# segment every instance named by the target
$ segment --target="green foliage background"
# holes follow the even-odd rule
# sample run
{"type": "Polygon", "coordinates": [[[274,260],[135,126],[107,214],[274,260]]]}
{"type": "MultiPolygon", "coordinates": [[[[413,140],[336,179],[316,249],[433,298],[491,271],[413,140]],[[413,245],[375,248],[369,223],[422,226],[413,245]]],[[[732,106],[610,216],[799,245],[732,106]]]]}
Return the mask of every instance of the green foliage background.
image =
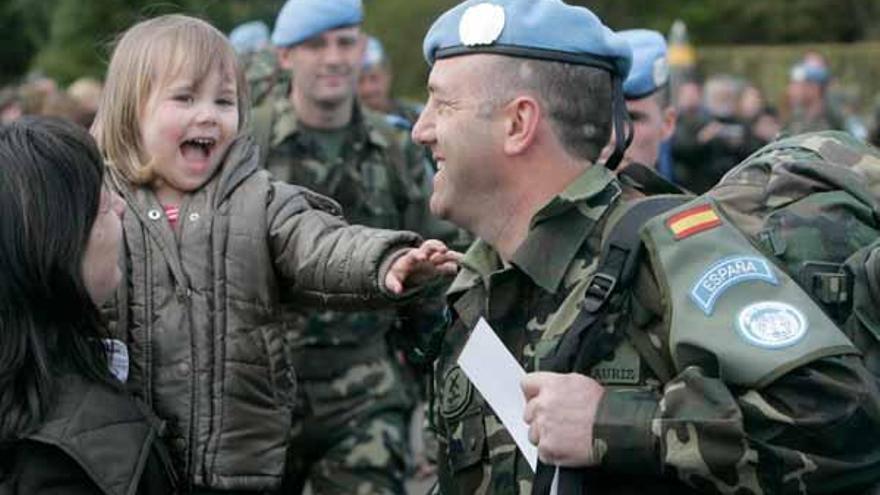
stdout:
{"type": "MultiPolygon", "coordinates": [[[[773,83],[783,71],[772,77],[763,74],[767,64],[761,62],[760,49],[733,48],[738,45],[790,45],[804,43],[842,43],[880,39],[880,0],[784,0],[762,1],[731,0],[568,0],[589,7],[614,29],[648,27],[666,33],[675,19],[682,19],[687,23],[692,40],[698,49],[711,46],[705,58],[714,72],[719,61],[729,60],[731,67],[747,70],[742,75],[773,83]]],[[[0,0],[0,84],[18,81],[29,71],[35,70],[53,77],[65,84],[82,75],[102,76],[111,44],[116,35],[137,20],[163,13],[184,12],[208,19],[226,33],[239,22],[261,18],[271,26],[282,0],[134,0],[0,0]]],[[[427,68],[420,54],[421,40],[430,24],[441,12],[456,4],[455,0],[365,0],[367,14],[366,29],[382,39],[396,66],[398,92],[410,96],[421,96],[427,68]]],[[[788,62],[801,48],[782,48],[784,53],[773,60],[788,62]]],[[[868,48],[865,63],[875,63],[877,53],[868,48]]]]}

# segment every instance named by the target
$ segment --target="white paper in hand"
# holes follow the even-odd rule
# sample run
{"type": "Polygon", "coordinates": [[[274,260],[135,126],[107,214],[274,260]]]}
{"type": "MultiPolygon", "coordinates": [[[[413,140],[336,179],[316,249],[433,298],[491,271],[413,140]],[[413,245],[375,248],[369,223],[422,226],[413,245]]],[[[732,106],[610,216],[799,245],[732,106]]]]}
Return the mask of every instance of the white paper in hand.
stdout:
{"type": "Polygon", "coordinates": [[[481,318],[474,329],[458,359],[458,364],[501,421],[534,471],[537,463],[537,448],[528,440],[528,427],[524,420],[525,400],[521,387],[521,380],[525,374],[524,370],[508,350],[485,320],[481,318]]]}

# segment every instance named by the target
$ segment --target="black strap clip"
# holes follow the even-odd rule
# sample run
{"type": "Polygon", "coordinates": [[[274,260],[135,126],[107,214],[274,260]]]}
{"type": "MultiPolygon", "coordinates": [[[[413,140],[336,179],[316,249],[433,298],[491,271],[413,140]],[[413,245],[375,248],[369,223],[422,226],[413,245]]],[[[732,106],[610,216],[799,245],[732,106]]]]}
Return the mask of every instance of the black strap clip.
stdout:
{"type": "Polygon", "coordinates": [[[593,276],[585,292],[585,296],[582,302],[582,309],[589,312],[594,313],[600,309],[608,300],[616,287],[617,283],[617,278],[606,273],[599,272],[593,276]]]}

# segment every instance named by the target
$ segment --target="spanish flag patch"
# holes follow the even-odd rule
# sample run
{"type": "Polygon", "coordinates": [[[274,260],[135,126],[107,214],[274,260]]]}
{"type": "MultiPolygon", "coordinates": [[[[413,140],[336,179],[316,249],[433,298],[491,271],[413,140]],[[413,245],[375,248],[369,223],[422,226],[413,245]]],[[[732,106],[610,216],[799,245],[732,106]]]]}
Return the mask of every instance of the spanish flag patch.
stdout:
{"type": "Polygon", "coordinates": [[[693,235],[716,227],[721,225],[721,220],[710,204],[706,204],[686,210],[671,217],[665,222],[674,235],[676,240],[681,240],[693,235]]]}

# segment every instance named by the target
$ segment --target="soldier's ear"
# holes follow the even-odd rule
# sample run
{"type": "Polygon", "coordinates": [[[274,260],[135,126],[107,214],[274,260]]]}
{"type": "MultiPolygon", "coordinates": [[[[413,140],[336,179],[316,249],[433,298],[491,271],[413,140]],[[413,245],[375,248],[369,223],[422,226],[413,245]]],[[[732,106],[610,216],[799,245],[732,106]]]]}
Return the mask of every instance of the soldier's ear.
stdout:
{"type": "Polygon", "coordinates": [[[664,141],[671,138],[675,131],[677,123],[678,112],[676,108],[670,106],[662,110],[662,117],[663,121],[662,124],[663,128],[662,135],[664,141]]]}
{"type": "Polygon", "coordinates": [[[292,70],[293,66],[292,60],[293,56],[293,48],[289,47],[277,47],[275,51],[278,64],[282,69],[288,70],[292,70]]]}
{"type": "Polygon", "coordinates": [[[530,148],[535,141],[542,117],[542,108],[533,97],[524,95],[515,98],[502,108],[502,112],[505,127],[504,150],[508,155],[516,155],[521,154],[530,148]]]}

